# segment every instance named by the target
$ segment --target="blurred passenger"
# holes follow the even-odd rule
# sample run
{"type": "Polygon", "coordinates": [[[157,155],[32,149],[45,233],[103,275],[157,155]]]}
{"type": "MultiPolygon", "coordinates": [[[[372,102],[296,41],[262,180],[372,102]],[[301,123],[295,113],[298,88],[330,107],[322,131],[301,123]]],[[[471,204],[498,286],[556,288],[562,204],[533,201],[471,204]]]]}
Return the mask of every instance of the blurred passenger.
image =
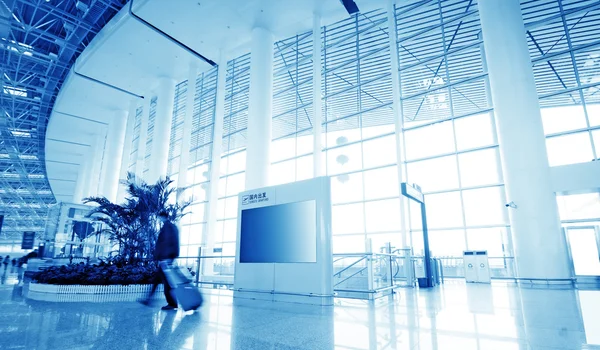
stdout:
{"type": "Polygon", "coordinates": [[[38,251],[39,250],[35,249],[34,250],[23,257],[24,261],[24,264],[28,264],[27,263],[30,258],[37,258],[38,256],[38,251]]]}
{"type": "Polygon", "coordinates": [[[5,273],[6,273],[8,266],[10,262],[10,256],[8,255],[4,258],[3,262],[4,268],[5,273]]]}
{"type": "Polygon", "coordinates": [[[12,263],[11,272],[12,273],[14,273],[16,270],[17,265],[17,261],[14,257],[11,262],[12,263]]]}
{"type": "Polygon", "coordinates": [[[20,283],[23,282],[24,271],[26,267],[25,262],[25,257],[22,257],[18,259],[17,264],[17,272],[18,284],[22,284],[20,283]]]}
{"type": "Polygon", "coordinates": [[[139,301],[145,305],[149,305],[158,285],[162,282],[164,289],[164,294],[168,304],[161,309],[164,310],[176,310],[178,305],[177,300],[173,294],[172,289],[167,280],[163,267],[165,265],[170,266],[179,255],[179,233],[178,229],[170,220],[167,212],[163,211],[158,214],[159,219],[163,224],[159,232],[154,253],[154,258],[159,264],[158,272],[151,290],[146,299],[139,301]]]}

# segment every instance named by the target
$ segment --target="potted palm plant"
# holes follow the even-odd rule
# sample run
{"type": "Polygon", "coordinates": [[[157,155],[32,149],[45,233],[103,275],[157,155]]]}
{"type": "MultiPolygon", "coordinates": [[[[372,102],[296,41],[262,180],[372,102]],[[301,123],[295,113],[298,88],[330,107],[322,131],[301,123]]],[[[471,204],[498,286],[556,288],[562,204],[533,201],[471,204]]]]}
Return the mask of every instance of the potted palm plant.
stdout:
{"type": "Polygon", "coordinates": [[[113,245],[114,250],[109,258],[101,259],[100,263],[92,265],[83,264],[51,267],[35,274],[32,279],[40,284],[101,286],[114,285],[148,284],[157,267],[151,260],[159,230],[158,214],[162,211],[169,213],[171,220],[176,221],[182,218],[191,202],[187,201],[180,203],[172,200],[178,190],[172,186],[173,181],[168,178],[159,179],[156,183],[150,184],[142,180],[137,180],[134,174],[129,173],[125,182],[127,193],[126,200],[122,204],[113,203],[104,197],[90,197],[83,200],[86,204],[91,203],[96,205],[88,215],[95,220],[102,223],[103,229],[95,234],[106,234],[113,245]]]}

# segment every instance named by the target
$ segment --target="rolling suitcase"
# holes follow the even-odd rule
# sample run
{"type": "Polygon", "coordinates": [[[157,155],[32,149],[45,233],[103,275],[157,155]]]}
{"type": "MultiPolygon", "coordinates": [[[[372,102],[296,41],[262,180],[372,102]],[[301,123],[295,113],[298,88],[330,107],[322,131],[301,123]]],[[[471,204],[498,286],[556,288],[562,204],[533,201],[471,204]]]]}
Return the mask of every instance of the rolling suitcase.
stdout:
{"type": "Polygon", "coordinates": [[[184,311],[195,310],[201,306],[203,302],[202,296],[198,288],[191,283],[192,279],[191,276],[185,267],[180,267],[161,261],[160,266],[164,273],[170,286],[171,286],[176,298],[184,311]]]}
{"type": "Polygon", "coordinates": [[[184,311],[195,310],[199,308],[203,304],[203,299],[201,294],[197,287],[191,283],[179,284],[174,290],[176,297],[179,303],[184,310],[184,311]]]}

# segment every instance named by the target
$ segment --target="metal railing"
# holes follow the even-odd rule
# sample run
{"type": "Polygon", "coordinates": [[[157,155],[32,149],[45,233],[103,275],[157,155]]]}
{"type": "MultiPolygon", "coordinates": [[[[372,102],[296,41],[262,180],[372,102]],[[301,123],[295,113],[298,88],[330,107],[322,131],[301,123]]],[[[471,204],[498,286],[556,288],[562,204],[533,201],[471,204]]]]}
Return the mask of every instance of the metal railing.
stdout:
{"type": "MultiPolygon", "coordinates": [[[[410,249],[400,249],[389,253],[355,253],[333,254],[333,282],[336,295],[342,297],[353,297],[363,299],[370,299],[390,293],[396,287],[415,287],[417,279],[424,276],[423,257],[410,255],[410,249]]],[[[180,257],[176,260],[178,265],[187,267],[194,276],[194,281],[197,285],[212,286],[212,288],[222,288],[233,289],[236,256],[232,255],[225,256],[217,255],[211,256],[199,254],[198,256],[186,256],[180,257]]],[[[464,262],[462,257],[438,257],[433,258],[436,274],[440,284],[446,278],[464,278],[464,262]]],[[[491,279],[519,281],[515,273],[514,257],[489,257],[491,279]]],[[[62,257],[53,259],[53,264],[84,263],[91,263],[90,259],[85,257],[80,258],[62,257]]]]}
{"type": "Polygon", "coordinates": [[[372,299],[392,293],[393,289],[401,286],[396,279],[400,270],[400,265],[396,262],[404,257],[398,254],[374,253],[348,253],[346,254],[333,254],[334,260],[333,267],[334,271],[333,276],[334,291],[336,296],[343,297],[363,299],[372,299]]]}
{"type": "Polygon", "coordinates": [[[179,266],[184,266],[193,271],[196,285],[211,285],[215,288],[225,287],[232,290],[233,286],[235,265],[235,256],[211,256],[200,255],[196,256],[179,257],[176,261],[179,266]]]}

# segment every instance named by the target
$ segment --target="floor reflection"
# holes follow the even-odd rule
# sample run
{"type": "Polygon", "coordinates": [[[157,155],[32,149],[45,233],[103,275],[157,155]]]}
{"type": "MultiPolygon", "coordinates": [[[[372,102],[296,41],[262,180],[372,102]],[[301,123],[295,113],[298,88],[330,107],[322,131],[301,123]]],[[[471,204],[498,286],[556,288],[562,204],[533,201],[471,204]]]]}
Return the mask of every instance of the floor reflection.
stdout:
{"type": "Polygon", "coordinates": [[[29,301],[22,297],[23,286],[0,286],[0,349],[219,349],[502,349],[600,349],[600,291],[522,289],[509,284],[472,285],[456,282],[449,282],[440,288],[429,290],[401,289],[396,296],[370,302],[337,298],[335,307],[323,307],[239,299],[233,300],[229,292],[206,295],[206,303],[198,313],[168,312],[160,311],[158,307],[149,308],[133,303],[54,303],[29,301]]]}

